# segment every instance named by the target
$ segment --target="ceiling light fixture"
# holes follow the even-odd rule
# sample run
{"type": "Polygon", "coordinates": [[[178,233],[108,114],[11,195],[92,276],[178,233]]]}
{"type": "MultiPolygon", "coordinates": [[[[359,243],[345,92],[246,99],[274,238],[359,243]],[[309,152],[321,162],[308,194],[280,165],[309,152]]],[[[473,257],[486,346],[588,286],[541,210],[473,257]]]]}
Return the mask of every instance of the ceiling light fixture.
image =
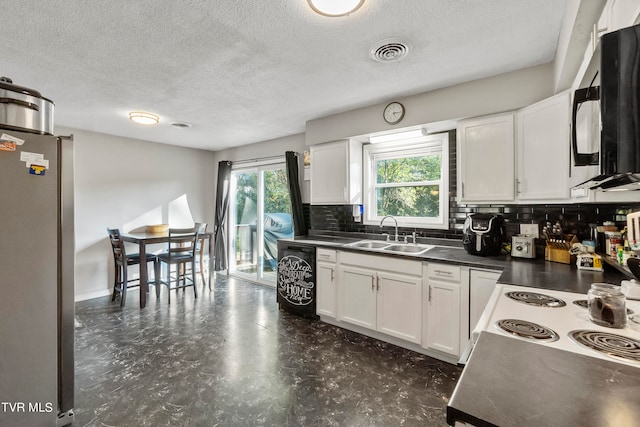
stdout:
{"type": "Polygon", "coordinates": [[[372,144],[394,141],[398,140],[402,140],[424,136],[426,135],[426,129],[421,128],[412,130],[399,132],[380,135],[370,136],[369,141],[372,144]]]}
{"type": "Polygon", "coordinates": [[[332,17],[338,17],[347,15],[353,12],[362,6],[365,0],[307,0],[311,8],[316,12],[322,15],[332,17]]]}
{"type": "Polygon", "coordinates": [[[140,124],[149,125],[153,125],[158,124],[159,120],[159,116],[151,113],[135,111],[136,112],[130,112],[129,115],[130,120],[140,124]]]}

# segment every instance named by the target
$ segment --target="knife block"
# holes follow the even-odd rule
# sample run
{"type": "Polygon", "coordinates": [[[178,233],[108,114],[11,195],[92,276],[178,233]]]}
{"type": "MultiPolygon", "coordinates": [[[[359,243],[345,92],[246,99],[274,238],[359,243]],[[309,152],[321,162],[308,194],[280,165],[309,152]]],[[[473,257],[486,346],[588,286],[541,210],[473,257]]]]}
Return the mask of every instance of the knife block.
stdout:
{"type": "Polygon", "coordinates": [[[545,249],[545,260],[547,261],[561,263],[566,264],[570,264],[576,260],[575,255],[570,255],[569,250],[573,244],[579,242],[575,235],[571,235],[571,239],[565,238],[565,243],[568,248],[558,248],[555,244],[551,242],[547,242],[545,249]]]}

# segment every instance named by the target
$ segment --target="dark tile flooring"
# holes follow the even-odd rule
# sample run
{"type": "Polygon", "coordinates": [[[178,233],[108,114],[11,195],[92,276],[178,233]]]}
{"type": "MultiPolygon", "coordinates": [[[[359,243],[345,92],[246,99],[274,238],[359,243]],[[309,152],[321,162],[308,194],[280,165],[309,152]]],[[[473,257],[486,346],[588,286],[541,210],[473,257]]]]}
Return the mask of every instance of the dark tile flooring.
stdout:
{"type": "Polygon", "coordinates": [[[75,426],[445,426],[445,407],[462,370],[458,367],[320,322],[308,320],[277,310],[275,290],[224,276],[217,276],[212,291],[202,287],[195,301],[192,289],[171,298],[171,305],[167,304],[165,289],[158,301],[152,289],[147,308],[139,310],[137,290],[129,292],[124,310],[107,297],[76,303],[76,357],[75,426]]]}

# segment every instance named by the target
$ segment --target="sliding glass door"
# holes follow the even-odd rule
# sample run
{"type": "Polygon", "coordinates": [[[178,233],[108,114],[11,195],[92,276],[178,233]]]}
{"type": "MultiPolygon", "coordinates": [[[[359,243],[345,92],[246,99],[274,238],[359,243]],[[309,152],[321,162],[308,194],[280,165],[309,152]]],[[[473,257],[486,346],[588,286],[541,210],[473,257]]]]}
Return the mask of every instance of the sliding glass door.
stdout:
{"type": "Polygon", "coordinates": [[[229,261],[230,273],[254,281],[275,286],[277,257],[277,239],[293,237],[293,232],[285,164],[274,164],[234,169],[231,178],[231,199],[229,216],[230,226],[230,240],[229,261]]]}

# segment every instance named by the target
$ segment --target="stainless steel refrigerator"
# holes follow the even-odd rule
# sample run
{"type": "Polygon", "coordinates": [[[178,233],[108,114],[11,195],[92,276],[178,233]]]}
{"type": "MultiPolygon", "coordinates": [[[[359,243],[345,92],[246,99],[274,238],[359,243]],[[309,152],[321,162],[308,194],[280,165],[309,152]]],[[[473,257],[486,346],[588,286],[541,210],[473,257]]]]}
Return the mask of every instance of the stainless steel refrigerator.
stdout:
{"type": "Polygon", "coordinates": [[[0,426],[60,426],[72,423],[74,400],[74,231],[73,190],[73,139],[14,131],[0,125],[0,392],[0,426]]]}

